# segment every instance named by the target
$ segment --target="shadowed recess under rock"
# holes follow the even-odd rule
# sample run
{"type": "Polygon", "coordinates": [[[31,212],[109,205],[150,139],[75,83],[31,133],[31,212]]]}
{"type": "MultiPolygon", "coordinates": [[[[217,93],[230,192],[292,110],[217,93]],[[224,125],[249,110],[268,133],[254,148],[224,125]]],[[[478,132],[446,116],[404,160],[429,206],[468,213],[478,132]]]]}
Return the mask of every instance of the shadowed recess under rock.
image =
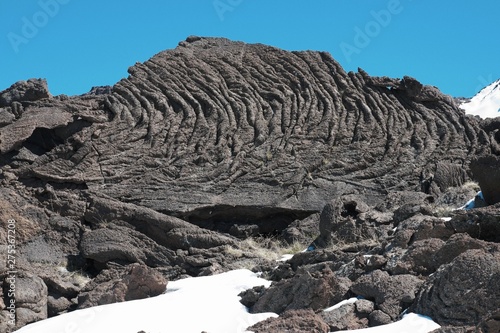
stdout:
{"type": "Polygon", "coordinates": [[[199,208],[195,210],[181,214],[177,216],[182,219],[206,229],[227,233],[240,238],[259,235],[270,236],[277,236],[295,220],[302,220],[315,213],[315,211],[309,211],[297,210],[275,207],[218,205],[216,206],[199,208]]]}

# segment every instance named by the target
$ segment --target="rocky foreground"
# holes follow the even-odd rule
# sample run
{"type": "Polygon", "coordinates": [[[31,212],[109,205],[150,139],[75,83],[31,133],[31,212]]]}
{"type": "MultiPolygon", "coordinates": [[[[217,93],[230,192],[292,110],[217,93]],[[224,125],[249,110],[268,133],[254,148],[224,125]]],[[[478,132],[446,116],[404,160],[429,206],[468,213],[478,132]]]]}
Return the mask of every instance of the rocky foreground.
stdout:
{"type": "Polygon", "coordinates": [[[20,81],[0,94],[0,215],[1,263],[0,332],[9,332],[27,324],[76,309],[158,295],[164,291],[167,281],[189,276],[209,275],[241,267],[261,271],[274,282],[269,289],[255,288],[242,294],[242,302],[253,312],[275,312],[281,315],[250,328],[255,332],[322,332],[368,327],[396,321],[405,310],[428,315],[444,327],[438,332],[500,332],[500,213],[498,185],[500,122],[466,116],[450,97],[409,77],[398,79],[370,76],[362,70],[346,73],[327,52],[289,52],[259,44],[248,44],[215,38],[190,37],[173,50],[167,50],[129,68],[130,76],[111,87],[99,87],[82,96],[51,96],[45,80],[20,81]],[[278,265],[270,254],[302,246],[310,249],[278,265]],[[479,181],[484,196],[471,211],[454,210],[475,196],[480,187],[471,180],[479,181]],[[356,295],[364,298],[328,313],[320,310],[356,295]],[[14,322],[12,303],[17,311],[14,322]]]}

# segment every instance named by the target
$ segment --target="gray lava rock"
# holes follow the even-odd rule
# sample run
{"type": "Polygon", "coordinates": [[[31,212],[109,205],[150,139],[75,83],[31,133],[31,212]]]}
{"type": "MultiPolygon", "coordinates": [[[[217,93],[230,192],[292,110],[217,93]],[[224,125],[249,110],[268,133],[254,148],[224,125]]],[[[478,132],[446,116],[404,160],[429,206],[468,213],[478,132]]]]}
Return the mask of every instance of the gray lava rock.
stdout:
{"type": "Polygon", "coordinates": [[[146,263],[151,267],[170,265],[174,259],[175,253],[170,250],[160,246],[143,234],[128,228],[116,226],[110,226],[110,228],[97,229],[83,234],[81,245],[82,254],[84,258],[92,259],[100,263],[104,264],[110,261],[126,263],[146,263]]]}
{"type": "Polygon", "coordinates": [[[179,249],[200,248],[209,248],[224,245],[235,245],[234,239],[221,234],[200,228],[192,224],[180,219],[160,213],[151,209],[136,205],[122,202],[105,197],[89,195],[89,207],[86,211],[85,216],[86,220],[98,226],[104,221],[109,221],[120,224],[124,224],[128,227],[132,226],[141,233],[152,239],[160,245],[173,250],[179,249]]]}
{"type": "Polygon", "coordinates": [[[471,161],[470,168],[474,178],[478,181],[480,187],[485,201],[487,204],[492,205],[500,202],[500,157],[493,155],[488,155],[486,156],[476,157],[471,161]]]}
{"type": "Polygon", "coordinates": [[[449,229],[459,233],[468,233],[471,237],[491,242],[500,243],[500,204],[496,204],[491,206],[473,209],[468,211],[463,211],[456,214],[447,224],[449,229]]]}
{"type": "Polygon", "coordinates": [[[195,41],[182,43],[175,49],[158,53],[151,60],[131,66],[128,77],[115,84],[111,92],[71,98],[64,100],[52,98],[36,111],[39,118],[50,109],[53,121],[39,119],[37,126],[27,115],[34,116],[35,110],[25,110],[22,117],[5,127],[11,137],[12,144],[3,143],[8,137],[2,137],[2,152],[10,150],[28,140],[35,128],[45,128],[52,134],[55,127],[68,128],[75,118],[81,117],[88,126],[79,129],[59,152],[46,151],[47,158],[30,168],[29,175],[48,181],[84,184],[90,189],[104,193],[117,200],[121,199],[190,220],[201,211],[217,211],[218,206],[235,207],[278,208],[317,213],[333,197],[361,192],[375,202],[382,199],[385,189],[410,190],[419,185],[421,171],[432,163],[431,172],[437,168],[436,162],[467,161],[473,153],[489,152],[489,138],[474,119],[465,117],[450,98],[432,87],[424,86],[412,78],[394,79],[398,88],[390,89],[372,84],[376,80],[363,71],[347,73],[329,54],[322,52],[290,52],[259,44],[246,44],[225,39],[201,37],[195,41]],[[30,133],[14,132],[22,125],[31,129],[30,133]],[[269,75],[251,75],[258,72],[269,75]]]}
{"type": "Polygon", "coordinates": [[[15,328],[20,328],[28,324],[41,320],[46,319],[48,315],[47,310],[47,295],[48,297],[47,287],[41,278],[28,272],[18,272],[13,281],[11,280],[12,276],[8,276],[4,281],[4,288],[9,288],[10,282],[14,283],[16,314],[16,323],[15,328]]]}
{"type": "Polygon", "coordinates": [[[346,304],[336,309],[329,311],[324,311],[320,313],[320,315],[324,321],[328,324],[330,328],[330,332],[333,332],[341,330],[354,330],[358,329],[367,328],[369,323],[368,318],[368,314],[362,313],[357,312],[357,306],[353,303],[349,303],[351,304],[346,304]]]}
{"type": "Polygon", "coordinates": [[[47,305],[48,317],[52,317],[66,312],[76,305],[66,298],[62,296],[57,297],[51,296],[49,295],[47,299],[47,305]]]}
{"type": "Polygon", "coordinates": [[[400,259],[395,263],[395,267],[391,267],[390,270],[393,274],[403,274],[426,275],[433,273],[439,266],[442,262],[434,260],[434,254],[440,250],[444,246],[445,242],[443,240],[435,238],[429,238],[431,239],[420,240],[412,243],[400,259]]]}
{"type": "Polygon", "coordinates": [[[389,315],[392,320],[396,320],[402,311],[411,305],[419,288],[424,282],[417,277],[409,274],[391,276],[386,271],[376,270],[358,278],[351,287],[351,291],[355,294],[362,296],[368,299],[373,299],[378,309],[389,315]]]}
{"type": "Polygon", "coordinates": [[[147,266],[135,263],[120,269],[104,270],[101,274],[88,284],[78,298],[78,308],[86,308],[98,305],[108,304],[146,298],[159,295],[166,291],[167,279],[155,270],[147,266]]]}
{"type": "Polygon", "coordinates": [[[361,314],[369,314],[374,311],[375,307],[375,304],[371,301],[364,299],[359,299],[354,303],[356,308],[356,312],[357,312],[361,314]]]}
{"type": "Polygon", "coordinates": [[[288,310],[277,318],[270,318],[260,322],[246,329],[256,333],[278,333],[282,332],[305,333],[325,333],[329,332],[329,326],[316,314],[311,310],[288,310]]]}
{"type": "Polygon", "coordinates": [[[455,233],[456,231],[449,227],[449,224],[440,218],[418,214],[405,220],[399,224],[394,235],[393,246],[397,247],[406,248],[414,242],[416,241],[434,238],[445,240],[455,233]]]}
{"type": "Polygon", "coordinates": [[[298,273],[293,277],[289,279],[284,279],[271,285],[262,295],[254,305],[251,310],[253,313],[268,312],[282,313],[287,310],[304,309],[308,309],[318,310],[326,308],[343,300],[352,282],[345,278],[337,277],[330,269],[325,270],[311,273],[305,271],[298,273]]]}
{"type": "Polygon", "coordinates": [[[480,319],[489,317],[500,308],[500,251],[490,252],[478,249],[463,252],[450,263],[441,267],[424,285],[411,308],[415,312],[430,316],[434,320],[441,325],[466,326],[478,326],[480,319]]]}
{"type": "Polygon", "coordinates": [[[52,97],[49,92],[47,83],[45,79],[30,79],[26,81],[20,81],[14,84],[9,88],[1,92],[0,93],[0,107],[9,106],[14,102],[25,101],[35,101],[40,99],[52,97]]]}
{"type": "Polygon", "coordinates": [[[434,253],[432,261],[435,262],[436,266],[438,267],[444,264],[447,264],[464,252],[468,250],[475,249],[482,249],[486,251],[495,251],[500,248],[497,245],[496,250],[494,245],[471,237],[465,233],[459,233],[452,235],[440,249],[434,253]]]}
{"type": "Polygon", "coordinates": [[[325,206],[321,212],[319,226],[320,236],[313,242],[320,247],[327,247],[332,245],[343,246],[348,246],[352,244],[362,243],[366,241],[376,241],[378,237],[375,227],[367,221],[366,214],[371,208],[358,197],[360,196],[350,195],[339,198],[333,200],[325,206]]]}
{"type": "Polygon", "coordinates": [[[389,315],[383,311],[379,310],[376,310],[369,314],[369,326],[372,327],[389,324],[395,320],[389,315]]]}
{"type": "Polygon", "coordinates": [[[332,270],[335,271],[339,269],[342,266],[348,263],[354,259],[355,254],[345,252],[337,249],[328,248],[326,249],[320,249],[312,251],[301,252],[294,255],[288,262],[295,271],[304,266],[312,265],[325,262],[329,263],[332,270]]]}

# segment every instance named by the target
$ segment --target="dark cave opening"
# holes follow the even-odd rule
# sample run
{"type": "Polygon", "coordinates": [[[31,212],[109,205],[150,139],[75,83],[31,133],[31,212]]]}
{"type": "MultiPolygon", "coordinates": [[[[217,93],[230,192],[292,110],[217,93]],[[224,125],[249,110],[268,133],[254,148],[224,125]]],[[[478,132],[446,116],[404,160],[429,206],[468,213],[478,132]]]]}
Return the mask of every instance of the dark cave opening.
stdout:
{"type": "Polygon", "coordinates": [[[341,212],[341,216],[343,217],[347,217],[349,216],[355,218],[357,217],[358,213],[357,209],[356,211],[357,203],[354,201],[350,201],[345,203],[344,202],[343,208],[341,212]]]}
{"type": "Polygon", "coordinates": [[[79,119],[81,120],[76,120],[64,126],[51,129],[43,128],[35,128],[31,136],[22,144],[35,154],[40,155],[51,150],[55,147],[64,143],[72,136],[86,127],[90,126],[91,122],[79,119]]]}
{"type": "Polygon", "coordinates": [[[81,119],[77,119],[64,126],[53,128],[52,129],[40,127],[34,129],[30,136],[20,143],[20,145],[14,150],[0,156],[0,166],[9,165],[14,168],[17,168],[31,164],[39,157],[51,151],[56,147],[70,143],[73,147],[68,147],[70,152],[75,151],[79,148],[80,143],[71,141],[73,135],[79,132],[92,124],[89,122],[81,119]]]}
{"type": "Polygon", "coordinates": [[[294,221],[304,219],[317,212],[316,211],[298,210],[277,207],[249,206],[218,205],[199,208],[195,210],[177,215],[180,218],[205,229],[226,233],[242,239],[254,236],[258,236],[270,237],[277,236],[294,221]]]}

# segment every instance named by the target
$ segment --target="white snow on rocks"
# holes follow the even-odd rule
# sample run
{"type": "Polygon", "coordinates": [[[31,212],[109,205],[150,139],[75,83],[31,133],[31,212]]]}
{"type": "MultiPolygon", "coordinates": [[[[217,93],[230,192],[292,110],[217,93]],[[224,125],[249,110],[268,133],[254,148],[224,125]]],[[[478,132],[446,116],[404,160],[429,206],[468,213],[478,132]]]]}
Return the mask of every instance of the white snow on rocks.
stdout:
{"type": "MultiPolygon", "coordinates": [[[[16,333],[51,333],[56,332],[89,333],[127,332],[136,333],[142,330],[148,333],[199,333],[203,331],[210,333],[241,333],[246,332],[246,328],[260,321],[277,315],[273,313],[250,314],[247,309],[239,301],[238,293],[250,288],[263,285],[269,287],[271,282],[261,278],[256,274],[248,270],[241,269],[206,277],[187,278],[176,281],[169,282],[165,293],[151,298],[99,306],[75,311],[28,325],[20,329],[16,333]]],[[[349,332],[376,333],[426,333],[441,327],[427,317],[411,313],[403,316],[401,320],[395,323],[366,329],[357,330],[349,332]]],[[[356,301],[356,297],[342,302],[326,310],[331,310],[346,303],[356,301]]]]}
{"type": "Polygon", "coordinates": [[[484,119],[487,118],[494,118],[500,116],[500,80],[498,80],[483,89],[477,94],[469,101],[461,104],[460,107],[464,110],[466,114],[475,115],[479,116],[484,119]]]}

